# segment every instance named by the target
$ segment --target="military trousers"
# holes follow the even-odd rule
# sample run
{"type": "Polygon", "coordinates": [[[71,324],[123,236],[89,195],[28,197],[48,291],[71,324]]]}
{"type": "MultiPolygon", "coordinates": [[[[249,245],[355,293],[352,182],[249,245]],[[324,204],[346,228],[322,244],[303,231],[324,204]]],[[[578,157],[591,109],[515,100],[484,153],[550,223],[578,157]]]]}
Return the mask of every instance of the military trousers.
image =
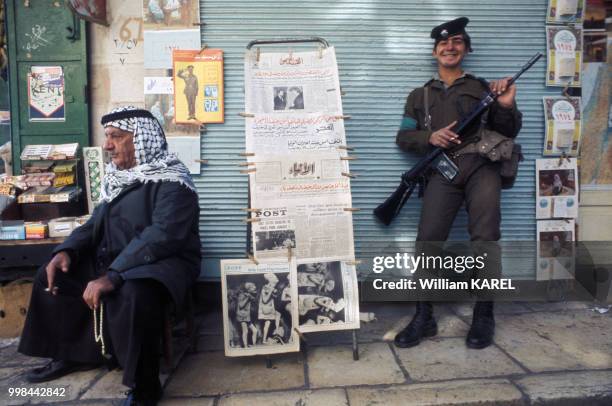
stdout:
{"type": "MultiPolygon", "coordinates": [[[[501,251],[497,242],[500,238],[501,208],[500,204],[501,192],[501,178],[498,163],[493,163],[475,154],[467,154],[454,159],[460,171],[453,181],[449,181],[436,171],[430,177],[424,192],[416,246],[416,254],[422,253],[429,256],[446,256],[449,252],[445,250],[450,244],[443,244],[447,240],[458,211],[464,203],[468,218],[469,243],[461,244],[460,251],[465,254],[466,248],[472,256],[484,255],[486,262],[485,268],[477,273],[473,272],[446,272],[442,275],[439,269],[430,269],[425,272],[421,269],[417,270],[415,277],[424,278],[445,276],[467,278],[498,278],[501,274],[501,251]]],[[[443,295],[446,299],[449,295],[443,295]]]]}

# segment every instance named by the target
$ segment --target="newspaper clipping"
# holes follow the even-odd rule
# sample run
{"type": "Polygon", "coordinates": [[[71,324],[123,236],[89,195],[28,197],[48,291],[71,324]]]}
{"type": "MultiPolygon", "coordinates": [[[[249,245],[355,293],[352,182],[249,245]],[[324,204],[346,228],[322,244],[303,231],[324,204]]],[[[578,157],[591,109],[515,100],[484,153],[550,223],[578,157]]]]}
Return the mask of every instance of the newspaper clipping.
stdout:
{"type": "Polygon", "coordinates": [[[297,273],[299,323],[299,330],[305,333],[316,331],[347,329],[359,329],[359,305],[357,280],[354,266],[347,263],[351,259],[331,258],[326,258],[315,261],[298,261],[297,273]]]}
{"type": "Polygon", "coordinates": [[[225,356],[247,356],[291,352],[299,351],[299,338],[295,330],[298,324],[296,265],[295,260],[261,263],[257,265],[250,260],[221,260],[222,296],[225,356]]]}
{"type": "Polygon", "coordinates": [[[344,121],[341,117],[325,114],[313,113],[311,114],[286,114],[282,115],[268,114],[258,114],[253,117],[246,119],[246,149],[256,155],[261,154],[277,154],[282,155],[293,153],[313,152],[331,150],[336,150],[339,146],[346,145],[344,121]]]}
{"type": "Polygon", "coordinates": [[[252,215],[256,220],[252,225],[254,255],[257,259],[279,257],[287,257],[289,248],[293,248],[293,253],[299,258],[340,257],[354,257],[352,215],[345,208],[351,207],[350,180],[344,175],[347,165],[337,152],[327,152],[313,155],[302,155],[294,154],[289,157],[263,156],[256,157],[255,166],[256,170],[251,179],[251,207],[257,209],[252,215]]]}
{"type": "Polygon", "coordinates": [[[537,276],[537,280],[573,279],[574,271],[574,243],[575,223],[573,219],[571,220],[545,220],[537,222],[538,259],[537,276]]]}
{"type": "Polygon", "coordinates": [[[560,155],[564,153],[569,156],[577,156],[578,154],[582,130],[581,101],[581,97],[543,97],[545,117],[546,131],[544,150],[544,155],[560,155]]]}
{"type": "Polygon", "coordinates": [[[249,50],[245,56],[245,101],[247,112],[252,114],[295,113],[318,113],[323,112],[333,115],[342,115],[342,109],[338,71],[334,48],[330,47],[319,51],[292,53],[259,53],[254,50],[249,50]]]}
{"type": "Polygon", "coordinates": [[[537,186],[536,209],[536,219],[557,218],[577,218],[578,212],[578,187],[577,166],[576,159],[538,159],[536,162],[536,178],[537,186]]]}

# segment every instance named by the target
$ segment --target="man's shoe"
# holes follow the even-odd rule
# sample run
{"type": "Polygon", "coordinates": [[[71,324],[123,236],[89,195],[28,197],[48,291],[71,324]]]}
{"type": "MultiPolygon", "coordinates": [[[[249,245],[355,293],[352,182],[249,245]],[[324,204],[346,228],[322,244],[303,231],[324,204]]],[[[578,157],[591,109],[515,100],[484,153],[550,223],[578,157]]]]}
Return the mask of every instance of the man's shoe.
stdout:
{"type": "Polygon", "coordinates": [[[49,381],[57,379],[73,372],[90,370],[98,367],[100,365],[93,364],[75,363],[77,362],[58,360],[53,360],[44,366],[35,368],[28,372],[25,378],[30,383],[37,383],[49,381]]]}
{"type": "Polygon", "coordinates": [[[143,398],[133,389],[125,393],[127,396],[121,404],[121,406],[157,406],[158,403],[162,396],[161,389],[159,395],[153,398],[143,398]]]}
{"type": "Polygon", "coordinates": [[[466,341],[467,347],[474,349],[482,349],[487,347],[492,344],[495,328],[495,324],[493,310],[493,302],[489,301],[477,301],[474,308],[472,324],[467,336],[466,341]]]}
{"type": "Polygon", "coordinates": [[[437,325],[435,320],[433,317],[433,307],[431,302],[416,302],[416,312],[410,324],[397,334],[394,340],[395,345],[400,348],[407,348],[415,346],[419,344],[422,338],[435,336],[437,333],[437,325]]]}

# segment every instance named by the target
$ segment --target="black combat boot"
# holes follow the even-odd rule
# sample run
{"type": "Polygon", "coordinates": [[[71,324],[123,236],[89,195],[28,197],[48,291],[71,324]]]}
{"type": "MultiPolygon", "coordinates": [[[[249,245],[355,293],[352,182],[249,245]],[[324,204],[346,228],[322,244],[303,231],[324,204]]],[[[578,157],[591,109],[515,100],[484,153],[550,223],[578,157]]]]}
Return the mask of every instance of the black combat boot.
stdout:
{"type": "Polygon", "coordinates": [[[397,334],[394,340],[395,345],[400,348],[407,348],[415,346],[419,344],[422,338],[435,336],[437,333],[437,325],[435,320],[433,317],[433,307],[431,302],[416,302],[416,312],[410,324],[397,334]]]}
{"type": "Polygon", "coordinates": [[[487,347],[492,343],[494,334],[495,326],[492,301],[477,301],[474,307],[472,324],[467,336],[466,341],[467,347],[474,349],[481,349],[487,347]]]}

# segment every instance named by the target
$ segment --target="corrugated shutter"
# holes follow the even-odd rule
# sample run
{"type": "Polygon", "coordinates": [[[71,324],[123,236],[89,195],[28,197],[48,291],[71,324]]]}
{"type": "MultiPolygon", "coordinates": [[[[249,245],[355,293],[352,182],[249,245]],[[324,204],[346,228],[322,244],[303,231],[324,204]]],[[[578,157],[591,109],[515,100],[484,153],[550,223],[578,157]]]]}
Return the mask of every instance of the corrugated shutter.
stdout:
{"type": "MultiPolygon", "coordinates": [[[[225,51],[226,122],[222,125],[209,125],[202,139],[202,156],[210,162],[197,180],[202,210],[201,233],[205,256],[202,278],[213,278],[219,275],[219,258],[244,257],[246,238],[245,214],[240,209],[247,206],[247,178],[239,173],[239,153],[244,151],[244,119],[236,115],[244,109],[243,57],[246,44],[253,39],[316,36],[326,38],[336,49],[342,87],[346,94],[343,98],[344,111],[353,117],[346,122],[347,139],[359,160],[351,163],[351,171],[360,175],[352,184],[354,206],[363,209],[354,216],[356,256],[367,260],[395,242],[414,240],[421,201],[412,198],[391,228],[376,223],[371,211],[397,187],[400,174],[416,162],[416,157],[401,152],[395,145],[395,136],[408,92],[428,80],[435,69],[429,32],[434,25],[459,16],[468,16],[471,21],[468,27],[475,52],[466,59],[465,68],[484,78],[493,79],[511,75],[537,51],[545,52],[545,24],[546,0],[509,2],[500,0],[478,1],[424,1],[410,0],[380,1],[249,1],[201,0],[202,42],[225,51]]],[[[527,241],[535,238],[534,204],[535,200],[534,171],[535,159],[541,157],[543,138],[542,95],[561,93],[558,89],[545,89],[545,64],[542,60],[520,80],[518,102],[524,116],[520,138],[526,157],[520,168],[520,175],[514,188],[503,192],[503,240],[527,241]]],[[[514,276],[532,274],[535,270],[535,256],[506,250],[505,272],[514,276]]],[[[462,212],[456,222],[451,238],[465,238],[466,215],[462,212]]]]}

